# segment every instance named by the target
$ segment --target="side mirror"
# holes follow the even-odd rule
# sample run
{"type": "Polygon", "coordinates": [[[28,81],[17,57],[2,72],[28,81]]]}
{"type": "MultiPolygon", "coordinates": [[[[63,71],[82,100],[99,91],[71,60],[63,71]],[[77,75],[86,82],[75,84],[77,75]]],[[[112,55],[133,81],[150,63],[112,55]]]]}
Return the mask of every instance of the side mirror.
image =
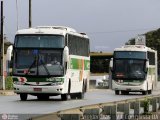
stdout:
{"type": "Polygon", "coordinates": [[[66,62],[70,61],[69,60],[69,50],[67,46],[65,46],[63,54],[64,60],[66,62]]]}
{"type": "Polygon", "coordinates": [[[6,62],[6,69],[8,76],[10,73],[10,67],[11,59],[12,55],[13,47],[11,44],[7,49],[6,62]]]}
{"type": "Polygon", "coordinates": [[[145,72],[147,72],[149,67],[149,60],[146,60],[146,63],[145,72]]]}
{"type": "Polygon", "coordinates": [[[112,59],[111,57],[109,66],[111,71],[113,71],[113,57],[112,59]]]}

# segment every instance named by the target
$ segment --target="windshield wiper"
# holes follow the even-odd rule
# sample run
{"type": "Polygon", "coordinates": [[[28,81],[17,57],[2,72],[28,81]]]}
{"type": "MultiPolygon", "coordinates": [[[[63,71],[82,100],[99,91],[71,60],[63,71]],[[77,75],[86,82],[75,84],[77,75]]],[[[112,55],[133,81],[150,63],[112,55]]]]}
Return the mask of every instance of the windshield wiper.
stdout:
{"type": "Polygon", "coordinates": [[[45,65],[45,64],[41,58],[40,61],[42,64],[45,70],[49,76],[50,76],[50,75],[49,71],[45,65]]]}
{"type": "Polygon", "coordinates": [[[36,56],[33,62],[30,66],[28,70],[25,75],[29,75],[28,74],[33,66],[36,64],[36,56]]]}
{"type": "MultiPolygon", "coordinates": [[[[30,73],[30,71],[36,63],[37,61],[36,56],[33,62],[30,66],[28,70],[25,75],[29,75],[27,74],[30,73]]],[[[49,71],[42,60],[40,58],[40,61],[42,64],[45,70],[50,77],[50,75],[49,71]]],[[[38,59],[38,61],[39,61],[39,60],[38,59]]],[[[38,67],[38,64],[37,65],[38,67]]]]}

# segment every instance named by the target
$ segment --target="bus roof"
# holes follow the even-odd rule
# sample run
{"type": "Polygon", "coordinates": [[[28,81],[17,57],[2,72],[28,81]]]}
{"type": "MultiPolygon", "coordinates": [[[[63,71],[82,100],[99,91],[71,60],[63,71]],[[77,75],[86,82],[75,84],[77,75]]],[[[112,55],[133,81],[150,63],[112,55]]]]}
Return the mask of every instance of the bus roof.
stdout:
{"type": "Polygon", "coordinates": [[[113,53],[107,52],[92,52],[91,51],[90,56],[113,56],[113,53]]]}
{"type": "Polygon", "coordinates": [[[69,27],[61,26],[37,26],[37,27],[25,29],[18,30],[16,34],[51,34],[60,35],[64,35],[68,33],[69,34],[76,35],[76,36],[88,38],[88,37],[87,35],[83,33],[81,34],[82,33],[77,33],[75,29],[69,27]]]}
{"type": "Polygon", "coordinates": [[[119,48],[115,48],[114,51],[145,51],[143,52],[149,51],[154,52],[156,51],[146,46],[142,45],[126,45],[124,46],[123,46],[119,48]]]}

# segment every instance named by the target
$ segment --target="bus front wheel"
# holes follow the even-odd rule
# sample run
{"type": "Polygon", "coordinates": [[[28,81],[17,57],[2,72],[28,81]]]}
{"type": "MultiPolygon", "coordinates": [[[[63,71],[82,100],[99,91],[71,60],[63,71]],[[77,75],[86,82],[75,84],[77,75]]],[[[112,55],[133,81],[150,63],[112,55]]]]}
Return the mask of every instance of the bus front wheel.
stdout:
{"type": "Polygon", "coordinates": [[[28,96],[29,95],[25,93],[21,93],[20,96],[21,101],[26,101],[28,96]]]}
{"type": "Polygon", "coordinates": [[[118,95],[119,95],[119,90],[115,90],[115,94],[118,95]]]}
{"type": "Polygon", "coordinates": [[[142,91],[143,96],[144,95],[147,95],[148,94],[148,90],[146,91],[142,91]]]}
{"type": "Polygon", "coordinates": [[[71,93],[73,94],[70,94],[71,99],[76,99],[77,97],[76,93],[71,93]]]}
{"type": "Polygon", "coordinates": [[[69,98],[71,86],[71,82],[70,81],[72,80],[69,80],[68,87],[68,93],[64,94],[61,94],[61,100],[63,101],[67,101],[69,98]]]}
{"type": "Polygon", "coordinates": [[[148,82],[147,85],[147,90],[146,91],[142,91],[143,96],[144,95],[147,95],[148,93],[148,82]]]}
{"type": "Polygon", "coordinates": [[[128,95],[129,93],[129,91],[121,91],[121,94],[124,95],[128,95]]]}
{"type": "Polygon", "coordinates": [[[152,84],[152,89],[150,90],[148,90],[148,94],[152,94],[153,89],[153,85],[152,84]]]}
{"type": "Polygon", "coordinates": [[[68,94],[61,94],[61,100],[63,101],[67,101],[68,99],[68,94]]]}

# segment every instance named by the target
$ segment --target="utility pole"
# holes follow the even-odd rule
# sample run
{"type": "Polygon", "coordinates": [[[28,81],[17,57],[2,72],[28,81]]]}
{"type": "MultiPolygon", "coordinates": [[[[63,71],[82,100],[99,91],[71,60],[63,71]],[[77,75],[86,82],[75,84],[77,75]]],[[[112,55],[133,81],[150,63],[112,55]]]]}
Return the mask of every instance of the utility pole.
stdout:
{"type": "Polygon", "coordinates": [[[19,20],[18,7],[18,0],[16,0],[16,7],[17,19],[17,30],[19,30],[19,20]]]}
{"type": "Polygon", "coordinates": [[[0,48],[0,54],[1,62],[0,63],[1,63],[0,67],[1,65],[0,74],[0,88],[1,90],[5,90],[5,86],[4,73],[4,65],[3,67],[4,63],[4,44],[3,31],[3,24],[4,20],[3,11],[3,1],[1,1],[1,33],[0,46],[1,50],[0,48]]]}
{"type": "Polygon", "coordinates": [[[32,22],[31,20],[32,18],[31,7],[32,7],[31,4],[31,0],[29,0],[29,28],[33,27],[32,26],[32,22]]]}

